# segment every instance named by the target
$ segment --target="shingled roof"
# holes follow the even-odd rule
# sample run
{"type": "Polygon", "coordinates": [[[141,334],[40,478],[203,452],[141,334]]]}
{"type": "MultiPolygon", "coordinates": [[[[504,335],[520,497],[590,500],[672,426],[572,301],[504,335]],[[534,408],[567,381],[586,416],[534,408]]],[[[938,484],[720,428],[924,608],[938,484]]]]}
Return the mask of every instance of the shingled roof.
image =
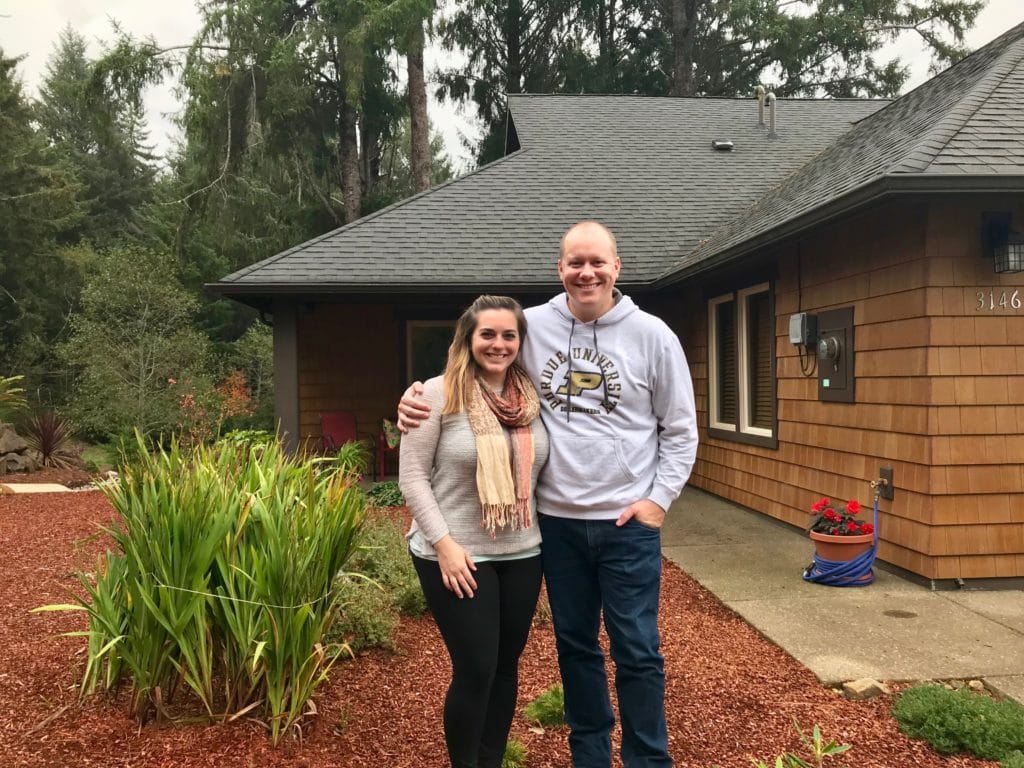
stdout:
{"type": "Polygon", "coordinates": [[[574,95],[510,95],[509,108],[521,149],[461,178],[411,198],[225,277],[214,287],[224,294],[267,295],[281,293],[473,291],[500,283],[506,291],[551,288],[558,241],[566,228],[580,219],[598,218],[617,234],[624,265],[623,285],[651,282],[675,259],[732,219],[885,102],[856,100],[779,100],[780,137],[771,140],[758,124],[757,100],[574,95]],[[730,153],[712,149],[712,140],[731,140],[735,148],[730,153]]]}
{"type": "Polygon", "coordinates": [[[754,99],[668,98],[580,95],[509,95],[509,113],[520,149],[461,178],[411,198],[225,277],[213,288],[242,299],[280,294],[474,292],[499,284],[509,292],[550,289],[558,240],[567,226],[582,219],[596,218],[615,230],[623,263],[622,286],[666,285],[894,192],[1024,190],[1024,111],[1016,106],[1024,89],[1024,23],[895,102],[856,100],[778,100],[778,136],[772,139],[758,123],[754,99]],[[731,153],[711,149],[714,140],[733,141],[731,153]]]}
{"type": "Polygon", "coordinates": [[[858,123],[852,130],[696,248],[679,250],[683,256],[667,268],[663,282],[677,280],[730,258],[736,258],[764,244],[885,195],[898,192],[975,191],[1024,191],[1024,112],[1019,105],[1024,88],[1024,24],[1021,24],[914,90],[858,123]]]}

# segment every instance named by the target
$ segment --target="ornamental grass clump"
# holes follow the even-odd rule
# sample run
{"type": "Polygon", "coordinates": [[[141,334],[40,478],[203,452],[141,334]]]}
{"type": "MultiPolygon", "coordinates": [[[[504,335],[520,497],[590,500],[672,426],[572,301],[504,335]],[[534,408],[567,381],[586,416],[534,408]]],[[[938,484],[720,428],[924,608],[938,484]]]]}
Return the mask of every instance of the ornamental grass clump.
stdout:
{"type": "Polygon", "coordinates": [[[851,536],[869,534],[874,533],[874,527],[872,523],[862,521],[856,517],[860,513],[862,508],[859,502],[851,499],[845,506],[837,508],[828,498],[823,498],[811,506],[811,512],[814,516],[808,526],[809,531],[823,534],[843,536],[851,536]]]}
{"type": "Polygon", "coordinates": [[[339,597],[335,579],[353,549],[366,507],[353,468],[285,455],[280,444],[224,443],[184,450],[176,441],[150,454],[141,443],[136,459],[123,470],[118,483],[103,489],[117,513],[117,524],[108,530],[116,547],[99,558],[96,574],[80,577],[88,595],[75,607],[89,612],[88,651],[82,694],[115,688],[126,676],[132,687],[132,709],[140,722],[167,715],[166,705],[185,687],[194,695],[210,718],[228,720],[243,713],[263,715],[274,743],[311,710],[310,697],[343,649],[324,644],[325,629],[336,619],[339,597]]]}

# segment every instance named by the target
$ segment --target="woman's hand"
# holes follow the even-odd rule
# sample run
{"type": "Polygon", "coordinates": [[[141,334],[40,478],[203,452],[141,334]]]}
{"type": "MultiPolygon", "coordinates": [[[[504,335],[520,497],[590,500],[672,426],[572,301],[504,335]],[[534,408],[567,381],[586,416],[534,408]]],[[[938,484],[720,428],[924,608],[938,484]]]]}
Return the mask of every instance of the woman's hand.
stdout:
{"type": "Polygon", "coordinates": [[[454,592],[459,598],[466,597],[472,598],[477,585],[472,575],[476,567],[468,553],[448,535],[444,537],[434,544],[445,587],[454,592]]]}

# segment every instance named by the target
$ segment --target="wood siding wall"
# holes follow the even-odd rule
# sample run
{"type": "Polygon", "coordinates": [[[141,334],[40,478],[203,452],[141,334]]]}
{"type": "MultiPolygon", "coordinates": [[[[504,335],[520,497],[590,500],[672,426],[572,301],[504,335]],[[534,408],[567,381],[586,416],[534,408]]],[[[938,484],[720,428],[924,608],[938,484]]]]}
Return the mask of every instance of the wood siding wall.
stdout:
{"type": "Polygon", "coordinates": [[[333,410],[349,410],[355,413],[359,432],[374,437],[379,433],[381,418],[394,416],[396,405],[407,384],[401,380],[401,361],[404,350],[401,322],[397,319],[392,305],[338,304],[334,305],[317,305],[300,312],[298,324],[299,367],[298,374],[300,436],[312,445],[319,446],[320,434],[319,413],[333,410]]]}
{"type": "MultiPolygon", "coordinates": [[[[702,443],[691,482],[698,487],[795,525],[806,525],[810,505],[823,495],[838,500],[857,498],[867,507],[873,501],[868,483],[883,465],[894,467],[895,501],[881,501],[880,558],[930,579],[1024,577],[1024,309],[987,307],[990,289],[998,305],[1003,291],[1024,298],[1022,275],[994,275],[991,260],[982,256],[980,223],[982,210],[1008,210],[1007,200],[971,199],[909,202],[889,205],[821,229],[766,257],[775,264],[778,448],[773,450],[708,437],[707,300],[714,289],[694,285],[659,303],[659,312],[677,329],[690,362],[697,398],[702,443]],[[797,311],[815,312],[845,306],[854,306],[856,402],[852,404],[818,402],[816,375],[803,376],[796,348],[788,342],[788,317],[797,311]],[[977,309],[977,291],[985,293],[985,309],[977,309]]],[[[716,284],[742,289],[744,276],[716,275],[716,284]]],[[[1024,223],[1024,211],[1019,201],[1013,215],[1019,229],[1024,223]]]]}

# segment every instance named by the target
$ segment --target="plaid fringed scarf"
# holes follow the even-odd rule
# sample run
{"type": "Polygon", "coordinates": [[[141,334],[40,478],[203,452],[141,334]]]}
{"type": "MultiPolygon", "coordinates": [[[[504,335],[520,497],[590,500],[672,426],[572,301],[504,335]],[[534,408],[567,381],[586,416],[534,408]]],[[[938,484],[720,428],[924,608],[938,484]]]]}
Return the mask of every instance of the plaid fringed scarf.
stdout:
{"type": "Polygon", "coordinates": [[[482,524],[494,539],[498,528],[528,529],[531,523],[529,505],[534,447],[530,425],[539,413],[539,400],[531,381],[517,365],[508,368],[503,396],[499,396],[480,380],[470,390],[468,417],[476,441],[477,453],[476,479],[481,506],[482,524]],[[502,425],[510,427],[512,451],[511,460],[502,425]]]}

